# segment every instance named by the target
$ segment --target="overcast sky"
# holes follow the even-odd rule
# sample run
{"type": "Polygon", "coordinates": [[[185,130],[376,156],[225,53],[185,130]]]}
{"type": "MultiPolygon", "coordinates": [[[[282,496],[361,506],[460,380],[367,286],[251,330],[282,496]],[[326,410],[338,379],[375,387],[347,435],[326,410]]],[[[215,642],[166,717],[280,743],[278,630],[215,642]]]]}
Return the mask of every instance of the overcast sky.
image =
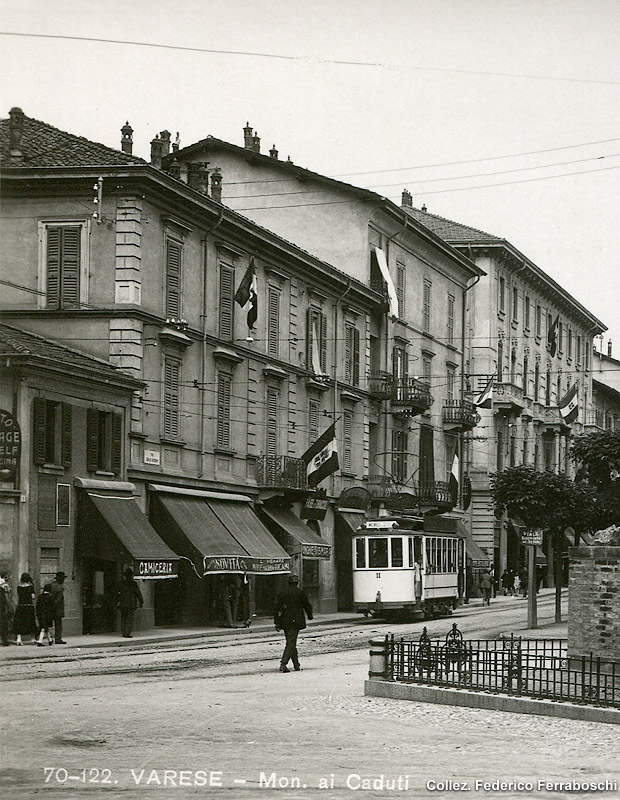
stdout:
{"type": "Polygon", "coordinates": [[[400,203],[402,188],[410,189],[416,206],[508,239],[608,326],[616,357],[620,357],[620,279],[618,275],[620,172],[620,3],[615,0],[233,0],[100,0],[0,0],[1,117],[17,104],[27,115],[116,148],[126,119],[134,128],[134,153],[149,159],[150,141],[162,129],[180,133],[182,147],[210,134],[241,145],[246,120],[259,132],[264,153],[273,145],[297,164],[372,189],[400,203]],[[140,46],[128,42],[159,44],[167,47],[140,46]],[[79,37],[115,41],[79,41],[79,37]]]}

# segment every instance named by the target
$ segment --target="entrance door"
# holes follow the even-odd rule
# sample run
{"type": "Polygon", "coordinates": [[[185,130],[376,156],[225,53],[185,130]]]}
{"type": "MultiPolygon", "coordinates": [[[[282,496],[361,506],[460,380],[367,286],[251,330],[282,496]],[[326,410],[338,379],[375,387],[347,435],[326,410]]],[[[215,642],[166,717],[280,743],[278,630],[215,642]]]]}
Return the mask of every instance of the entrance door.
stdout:
{"type": "Polygon", "coordinates": [[[168,626],[180,624],[180,616],[179,601],[181,593],[180,588],[181,576],[176,578],[156,580],[154,582],[154,626],[168,626]]]}
{"type": "Polygon", "coordinates": [[[116,607],[117,569],[118,565],[114,562],[94,558],[85,560],[84,565],[83,620],[83,633],[95,633],[114,632],[116,628],[116,607]]]}

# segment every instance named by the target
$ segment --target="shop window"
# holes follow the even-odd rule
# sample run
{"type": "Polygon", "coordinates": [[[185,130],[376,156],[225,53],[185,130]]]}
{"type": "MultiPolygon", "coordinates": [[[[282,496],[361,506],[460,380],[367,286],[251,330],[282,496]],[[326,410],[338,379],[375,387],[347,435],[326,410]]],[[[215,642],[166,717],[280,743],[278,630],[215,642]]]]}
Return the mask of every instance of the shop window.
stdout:
{"type": "Polygon", "coordinates": [[[303,577],[303,585],[304,589],[316,589],[320,586],[319,577],[319,561],[316,559],[303,559],[302,569],[303,577]]]}

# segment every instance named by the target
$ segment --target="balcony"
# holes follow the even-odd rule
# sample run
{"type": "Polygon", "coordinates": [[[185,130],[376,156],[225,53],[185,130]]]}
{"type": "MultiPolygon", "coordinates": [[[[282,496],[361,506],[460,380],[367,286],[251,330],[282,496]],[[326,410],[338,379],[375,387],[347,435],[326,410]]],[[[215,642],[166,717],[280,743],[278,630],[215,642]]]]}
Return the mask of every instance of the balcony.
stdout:
{"type": "Polygon", "coordinates": [[[431,394],[429,385],[419,379],[406,377],[408,378],[393,378],[392,387],[391,399],[392,413],[408,418],[411,418],[428,410],[433,402],[433,398],[431,394]]]}
{"type": "Polygon", "coordinates": [[[556,406],[549,406],[545,408],[545,415],[543,421],[543,433],[550,434],[554,433],[565,434],[563,435],[570,433],[571,429],[570,425],[567,425],[562,416],[558,407],[556,406]]]}
{"type": "Polygon", "coordinates": [[[496,413],[507,415],[508,414],[520,415],[526,405],[524,400],[522,387],[510,382],[502,381],[494,385],[493,390],[493,406],[496,413]]]}
{"type": "Polygon", "coordinates": [[[307,491],[307,466],[302,459],[286,456],[262,456],[257,459],[256,469],[257,473],[257,485],[262,488],[285,489],[307,491]]]}
{"type": "Polygon", "coordinates": [[[473,429],[480,422],[480,417],[473,402],[463,399],[445,400],[442,412],[442,418],[444,425],[447,429],[459,431],[464,431],[473,429]]]}
{"type": "Polygon", "coordinates": [[[585,428],[586,432],[596,432],[604,430],[604,425],[603,412],[594,410],[592,411],[588,411],[586,415],[585,428]]]}
{"type": "Polygon", "coordinates": [[[365,486],[371,496],[372,500],[379,502],[388,502],[398,497],[399,491],[394,481],[390,476],[384,475],[378,476],[368,476],[365,480],[365,486]]]}
{"type": "Polygon", "coordinates": [[[380,370],[374,370],[369,372],[368,381],[368,388],[370,393],[375,399],[382,400],[386,400],[392,398],[394,379],[392,374],[388,372],[380,370]]]}
{"type": "Polygon", "coordinates": [[[433,482],[421,482],[417,488],[417,495],[421,506],[431,506],[444,509],[452,508],[454,504],[448,483],[444,481],[435,481],[433,482]]]}

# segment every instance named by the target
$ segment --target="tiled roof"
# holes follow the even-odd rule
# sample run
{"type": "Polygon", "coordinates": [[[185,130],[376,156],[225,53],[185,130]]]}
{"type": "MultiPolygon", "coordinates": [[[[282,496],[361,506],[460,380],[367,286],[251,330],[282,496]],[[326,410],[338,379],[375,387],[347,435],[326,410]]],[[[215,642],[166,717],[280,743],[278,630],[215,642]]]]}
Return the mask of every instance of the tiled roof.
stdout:
{"type": "MultiPolygon", "coordinates": [[[[18,166],[27,167],[117,166],[132,164],[145,164],[144,160],[137,157],[89,140],[60,130],[46,123],[24,116],[24,125],[21,145],[22,159],[18,166]]],[[[0,122],[0,160],[8,164],[9,144],[9,120],[3,118],[0,122]]]]}
{"type": "Polygon", "coordinates": [[[403,210],[407,212],[411,217],[422,224],[444,240],[450,243],[466,243],[499,242],[504,241],[502,238],[460,223],[414,208],[403,206],[403,210]]]}
{"type": "Polygon", "coordinates": [[[38,335],[6,324],[0,324],[0,357],[9,355],[31,357],[65,365],[79,369],[86,369],[97,372],[104,378],[114,380],[131,380],[131,376],[121,372],[113,365],[105,360],[91,356],[38,335]]]}

